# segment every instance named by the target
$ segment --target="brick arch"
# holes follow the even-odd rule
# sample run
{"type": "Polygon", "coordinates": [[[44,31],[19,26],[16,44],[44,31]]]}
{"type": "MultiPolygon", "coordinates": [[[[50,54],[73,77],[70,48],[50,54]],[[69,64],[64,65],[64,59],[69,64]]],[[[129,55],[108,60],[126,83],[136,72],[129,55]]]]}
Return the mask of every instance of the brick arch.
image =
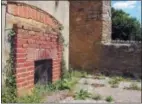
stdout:
{"type": "Polygon", "coordinates": [[[6,8],[7,13],[12,14],[12,15],[28,19],[30,19],[43,23],[47,25],[49,25],[55,28],[58,28],[59,29],[61,25],[59,21],[50,14],[43,10],[35,6],[31,5],[21,2],[15,2],[9,1],[8,3],[7,10],[6,8]]]}

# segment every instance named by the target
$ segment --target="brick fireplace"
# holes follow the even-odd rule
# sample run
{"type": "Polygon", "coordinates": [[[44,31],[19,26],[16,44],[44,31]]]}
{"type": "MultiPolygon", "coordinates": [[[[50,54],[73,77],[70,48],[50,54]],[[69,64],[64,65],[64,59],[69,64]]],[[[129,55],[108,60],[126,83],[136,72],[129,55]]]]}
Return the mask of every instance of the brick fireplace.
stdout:
{"type": "Polygon", "coordinates": [[[19,97],[20,96],[31,92],[31,88],[32,90],[36,84],[48,84],[49,82],[53,82],[59,79],[60,79],[61,71],[61,65],[62,49],[62,45],[59,41],[60,29],[61,24],[52,16],[46,12],[38,8],[24,3],[16,2],[8,2],[7,9],[7,21],[9,26],[11,25],[14,31],[15,31],[14,40],[14,46],[12,47],[15,51],[15,60],[16,80],[17,93],[19,97]]]}
{"type": "Polygon", "coordinates": [[[39,31],[34,31],[34,29],[24,24],[18,24],[14,26],[14,31],[15,29],[16,33],[14,37],[14,41],[15,45],[14,46],[15,52],[16,76],[16,83],[18,94],[21,95],[23,91],[24,92],[27,91],[33,88],[35,84],[39,83],[42,84],[48,84],[48,82],[53,82],[59,79],[60,78],[61,68],[60,70],[61,60],[61,52],[62,54],[61,44],[58,42],[59,34],[55,33],[47,33],[39,31]]]}

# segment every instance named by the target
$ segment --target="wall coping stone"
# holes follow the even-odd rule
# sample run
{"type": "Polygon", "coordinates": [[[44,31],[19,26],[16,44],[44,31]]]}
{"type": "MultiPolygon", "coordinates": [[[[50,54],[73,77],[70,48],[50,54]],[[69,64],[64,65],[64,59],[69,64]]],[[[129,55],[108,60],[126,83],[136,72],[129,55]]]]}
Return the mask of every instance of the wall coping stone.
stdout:
{"type": "Polygon", "coordinates": [[[60,32],[52,28],[48,27],[43,28],[35,27],[35,26],[24,23],[15,23],[17,24],[13,24],[13,28],[14,30],[19,29],[27,30],[30,31],[41,32],[45,34],[51,34],[58,35],[59,33],[60,32]]]}

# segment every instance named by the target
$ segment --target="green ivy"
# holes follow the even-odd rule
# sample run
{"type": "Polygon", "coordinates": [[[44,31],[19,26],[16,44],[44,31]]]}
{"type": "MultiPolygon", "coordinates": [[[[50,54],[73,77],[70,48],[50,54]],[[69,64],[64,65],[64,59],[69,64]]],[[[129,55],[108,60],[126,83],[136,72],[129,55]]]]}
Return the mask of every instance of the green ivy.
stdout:
{"type": "MultiPolygon", "coordinates": [[[[61,68],[61,79],[64,79],[66,76],[68,72],[65,65],[66,65],[65,62],[63,54],[63,53],[62,51],[62,55],[61,68]]],[[[65,45],[66,47],[64,37],[63,36],[61,32],[60,31],[59,38],[59,43],[63,45],[63,52],[64,50],[65,45]]],[[[63,28],[63,24],[60,28],[60,30],[63,30],[64,26],[63,28]]]]}
{"type": "Polygon", "coordinates": [[[13,37],[15,34],[16,33],[12,30],[11,29],[8,35],[11,41],[10,42],[11,46],[11,50],[9,51],[11,51],[9,55],[9,59],[7,60],[5,68],[6,71],[6,75],[5,86],[6,84],[5,88],[2,89],[2,102],[5,103],[15,103],[16,101],[16,97],[17,99],[16,94],[16,88],[15,73],[14,59],[14,55],[13,42],[13,37]]]}
{"type": "Polygon", "coordinates": [[[15,31],[11,30],[10,30],[8,35],[10,36],[14,36],[15,35],[15,31]]]}

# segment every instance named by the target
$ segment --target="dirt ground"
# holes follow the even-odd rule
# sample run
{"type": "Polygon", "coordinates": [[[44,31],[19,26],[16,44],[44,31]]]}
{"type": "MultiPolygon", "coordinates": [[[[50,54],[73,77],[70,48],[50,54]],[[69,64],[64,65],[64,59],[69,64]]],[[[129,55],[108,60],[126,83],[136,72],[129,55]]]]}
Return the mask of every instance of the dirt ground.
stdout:
{"type": "MultiPolygon", "coordinates": [[[[103,98],[99,100],[93,100],[95,99],[88,98],[84,100],[75,100],[73,96],[68,96],[66,90],[64,95],[64,90],[62,93],[62,95],[61,95],[57,93],[50,96],[50,98],[54,98],[54,100],[52,99],[53,102],[68,103],[107,103],[106,98],[106,97],[111,96],[113,98],[113,102],[117,102],[117,103],[121,102],[126,103],[141,103],[141,81],[131,80],[121,80],[117,85],[117,87],[112,87],[112,84],[110,84],[110,81],[114,79],[113,78],[105,77],[100,79],[88,77],[86,78],[81,78],[78,82],[73,89],[73,91],[74,93],[80,91],[82,89],[87,91],[93,95],[94,94],[98,94],[103,98]],[[140,89],[136,89],[136,87],[129,89],[125,89],[128,88],[129,88],[132,84],[138,87],[140,89]],[[60,96],[65,95],[62,97],[60,96]],[[58,97],[59,95],[60,97],[60,98],[58,97]]],[[[50,100],[47,101],[50,102],[50,100]]]]}

